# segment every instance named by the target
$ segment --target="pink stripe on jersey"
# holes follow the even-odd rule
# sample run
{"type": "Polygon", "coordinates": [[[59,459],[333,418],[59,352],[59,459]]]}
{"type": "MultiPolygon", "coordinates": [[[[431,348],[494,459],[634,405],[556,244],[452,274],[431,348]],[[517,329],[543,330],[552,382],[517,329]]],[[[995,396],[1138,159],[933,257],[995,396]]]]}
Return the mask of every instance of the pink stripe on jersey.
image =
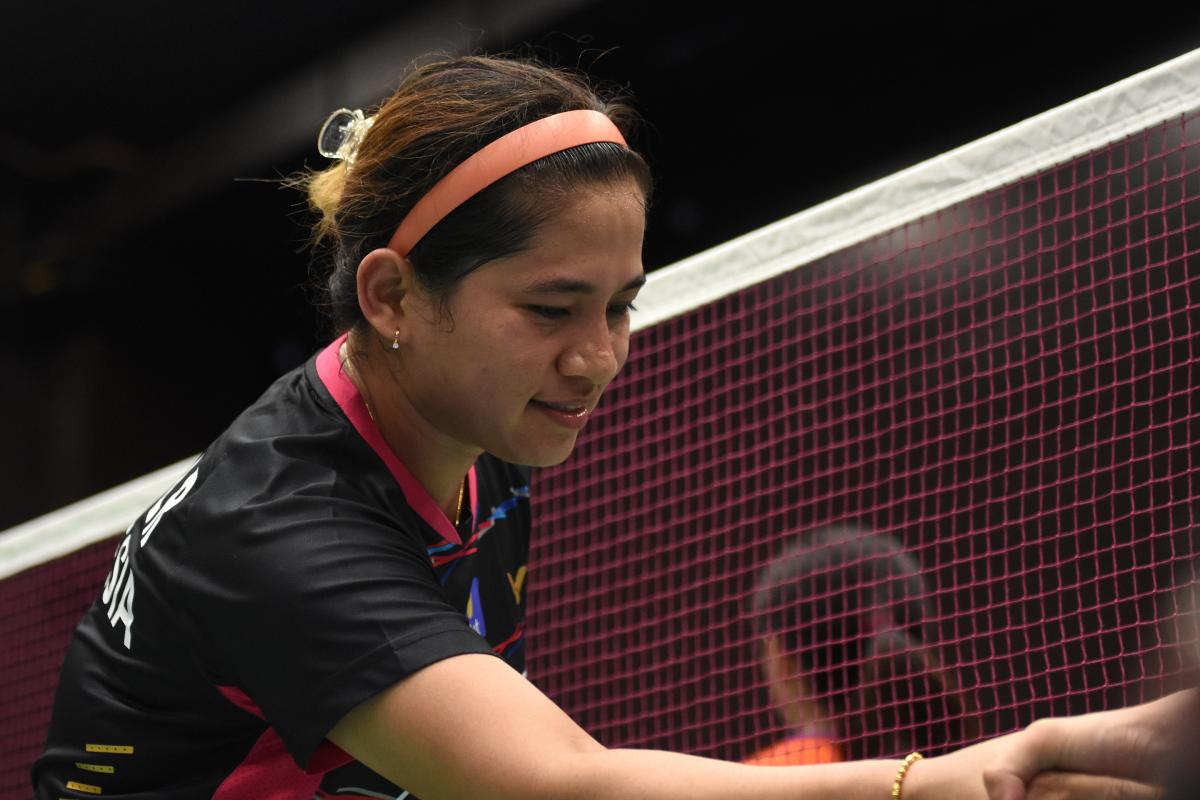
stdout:
{"type": "Polygon", "coordinates": [[[249,713],[261,719],[265,718],[258,706],[249,697],[245,692],[238,688],[233,686],[218,686],[217,689],[227,700],[240,709],[249,713]]]}
{"type": "MultiPolygon", "coordinates": [[[[447,541],[461,545],[462,541],[457,531],[438,505],[387,444],[375,421],[371,418],[364,401],[357,388],[342,369],[338,356],[339,348],[346,337],[344,333],[323,350],[317,357],[317,372],[322,382],[360,435],[373,449],[390,469],[411,507],[440,535],[447,541]]],[[[477,496],[475,467],[471,466],[468,475],[468,507],[473,508],[477,496]]]]}
{"type": "MultiPolygon", "coordinates": [[[[304,770],[297,766],[274,728],[267,728],[255,743],[241,763],[226,777],[213,796],[213,800],[310,800],[316,792],[325,773],[351,761],[352,757],[328,740],[321,742],[304,770]]],[[[217,686],[220,693],[236,706],[262,719],[262,711],[242,690],[231,686],[217,686]]]]}
{"type": "Polygon", "coordinates": [[[480,517],[478,505],[477,479],[476,472],[473,465],[468,473],[467,500],[467,506],[472,512],[473,520],[472,527],[479,525],[480,517]]]}

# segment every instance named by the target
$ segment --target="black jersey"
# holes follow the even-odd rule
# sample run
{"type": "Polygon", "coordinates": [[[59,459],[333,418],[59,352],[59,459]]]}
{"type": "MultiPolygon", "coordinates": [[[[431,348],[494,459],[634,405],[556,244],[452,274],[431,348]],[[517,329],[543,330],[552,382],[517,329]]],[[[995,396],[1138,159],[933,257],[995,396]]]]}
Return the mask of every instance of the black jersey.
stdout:
{"type": "Polygon", "coordinates": [[[484,455],[467,476],[471,513],[456,529],[386,444],[337,360],[338,341],[278,381],[209,448],[183,479],[130,526],[116,550],[113,570],[71,640],[59,684],[45,752],[33,768],[37,798],[310,798],[321,792],[322,775],[351,761],[324,736],[348,711],[406,676],[441,659],[463,653],[493,653],[523,672],[524,586],[529,533],[528,471],[484,455]]]}

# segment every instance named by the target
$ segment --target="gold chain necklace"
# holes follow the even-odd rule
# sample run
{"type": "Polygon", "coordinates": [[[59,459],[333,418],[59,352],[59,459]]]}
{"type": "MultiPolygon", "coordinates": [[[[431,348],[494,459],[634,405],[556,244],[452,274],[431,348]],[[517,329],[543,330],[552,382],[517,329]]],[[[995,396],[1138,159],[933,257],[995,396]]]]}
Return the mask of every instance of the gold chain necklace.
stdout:
{"type": "Polygon", "coordinates": [[[454,525],[457,529],[461,521],[462,506],[465,492],[466,476],[465,476],[460,484],[454,520],[454,525]]]}
{"type": "MultiPolygon", "coordinates": [[[[340,363],[358,389],[360,396],[371,420],[379,427],[378,421],[366,394],[365,382],[360,381],[357,372],[345,351],[347,343],[343,342],[339,349],[340,363]]],[[[456,529],[461,523],[462,509],[466,483],[465,475],[460,484],[453,522],[456,529]]]]}

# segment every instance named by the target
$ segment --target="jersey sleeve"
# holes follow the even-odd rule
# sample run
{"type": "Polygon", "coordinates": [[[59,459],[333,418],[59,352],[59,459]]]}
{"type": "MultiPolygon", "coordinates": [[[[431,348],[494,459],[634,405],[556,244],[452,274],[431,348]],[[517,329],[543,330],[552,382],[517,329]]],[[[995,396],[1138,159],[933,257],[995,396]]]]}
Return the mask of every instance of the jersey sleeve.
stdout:
{"type": "Polygon", "coordinates": [[[222,486],[219,471],[201,489],[209,498],[193,507],[206,510],[184,518],[186,551],[171,561],[170,584],[178,589],[179,612],[194,626],[193,639],[199,643],[198,657],[220,687],[232,687],[248,697],[278,734],[296,762],[303,767],[332,727],[351,709],[423,667],[457,654],[493,652],[442,593],[415,520],[317,480],[261,501],[245,497],[236,486],[222,486]]]}

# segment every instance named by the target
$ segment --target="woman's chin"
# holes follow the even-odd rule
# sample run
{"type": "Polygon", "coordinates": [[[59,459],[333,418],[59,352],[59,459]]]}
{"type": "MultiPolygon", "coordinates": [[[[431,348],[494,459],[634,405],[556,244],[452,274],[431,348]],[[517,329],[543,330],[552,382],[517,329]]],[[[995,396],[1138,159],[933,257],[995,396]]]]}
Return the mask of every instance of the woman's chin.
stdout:
{"type": "Polygon", "coordinates": [[[573,451],[575,446],[575,437],[571,436],[571,442],[534,448],[528,446],[509,449],[505,451],[494,450],[490,451],[493,456],[510,463],[539,468],[551,467],[563,463],[573,451]]]}

